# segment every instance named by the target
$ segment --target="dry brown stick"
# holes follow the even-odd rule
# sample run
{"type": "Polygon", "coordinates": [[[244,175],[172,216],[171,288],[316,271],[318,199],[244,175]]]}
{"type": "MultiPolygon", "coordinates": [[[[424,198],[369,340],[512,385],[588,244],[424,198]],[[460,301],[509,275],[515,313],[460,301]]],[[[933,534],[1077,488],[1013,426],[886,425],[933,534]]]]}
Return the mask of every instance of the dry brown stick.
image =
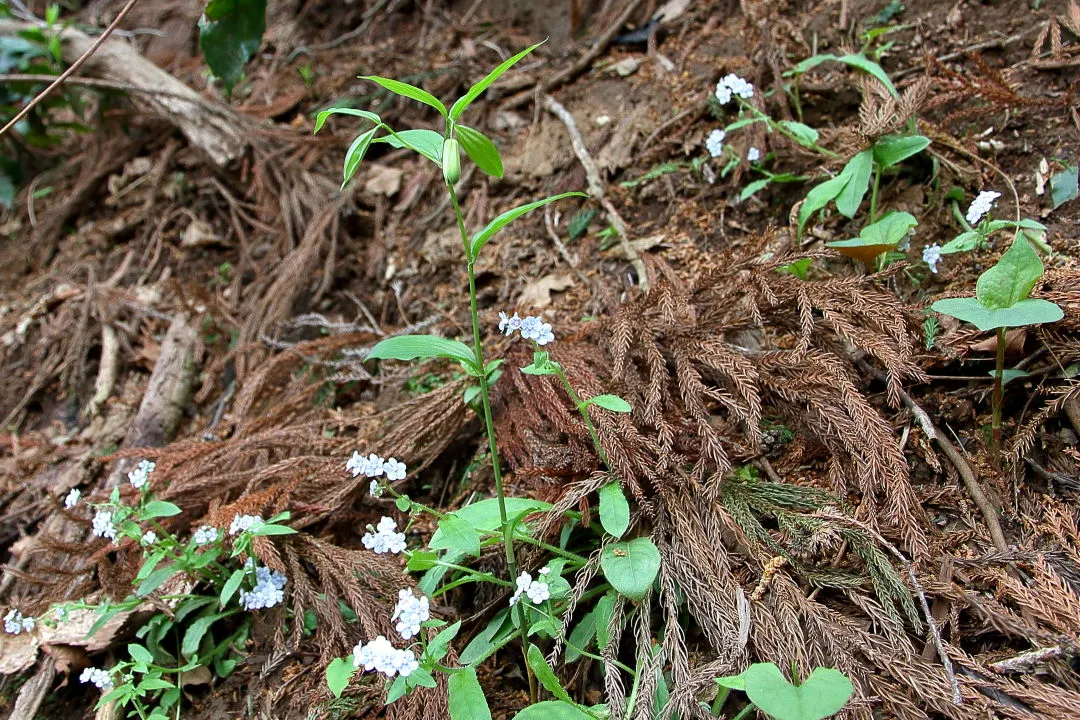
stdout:
{"type": "Polygon", "coordinates": [[[611,202],[606,198],[603,183],[598,169],[592,159],[577,128],[573,117],[563,105],[549,95],[543,95],[543,107],[553,113],[565,126],[570,136],[573,149],[585,171],[590,195],[599,202],[606,212],[609,221],[616,231],[622,248],[629,262],[633,265],[643,292],[647,293],[649,289],[649,282],[644,264],[640,256],[628,240],[626,224],[611,202]]]}
{"type": "Polygon", "coordinates": [[[9,720],[34,720],[37,716],[37,712],[53,684],[56,673],[56,661],[50,656],[43,654],[37,671],[32,678],[23,685],[16,700],[9,720]]]}
{"type": "MultiPolygon", "coordinates": [[[[187,100],[191,99],[190,95],[172,92],[160,88],[142,87],[130,84],[89,77],[72,77],[67,80],[67,84],[74,84],[88,87],[121,92],[141,93],[187,100]]],[[[41,74],[9,73],[11,74],[0,74],[0,83],[31,82],[35,83],[48,82],[55,79],[55,75],[41,74]]]]}
{"type": "Polygon", "coordinates": [[[590,283],[583,273],[579,269],[578,264],[572,257],[556,231],[555,226],[550,214],[550,208],[545,208],[545,213],[544,218],[547,231],[557,251],[570,268],[582,283],[583,287],[589,287],[590,283]]]}
{"type": "MultiPolygon", "coordinates": [[[[538,84],[539,94],[548,93],[553,89],[569,81],[588,68],[594,60],[606,50],[612,40],[641,4],[641,0],[631,0],[620,15],[605,31],[596,42],[592,49],[570,67],[545,79],[538,84]]],[[[504,111],[516,108],[524,104],[537,95],[537,89],[528,89],[508,98],[500,105],[499,110],[504,111]]]]}
{"type": "Polygon", "coordinates": [[[997,673],[1016,672],[1021,673],[1030,671],[1033,667],[1062,655],[1070,656],[1076,654],[1076,647],[1070,643],[1060,645],[1039,648],[990,664],[988,668],[997,673]]]}
{"type": "Polygon", "coordinates": [[[0,130],[0,136],[2,136],[30,113],[31,110],[35,107],[81,67],[100,47],[122,21],[139,0],[128,0],[127,4],[124,6],[113,21],[84,53],[62,73],[47,87],[34,98],[11,120],[0,130]]]}

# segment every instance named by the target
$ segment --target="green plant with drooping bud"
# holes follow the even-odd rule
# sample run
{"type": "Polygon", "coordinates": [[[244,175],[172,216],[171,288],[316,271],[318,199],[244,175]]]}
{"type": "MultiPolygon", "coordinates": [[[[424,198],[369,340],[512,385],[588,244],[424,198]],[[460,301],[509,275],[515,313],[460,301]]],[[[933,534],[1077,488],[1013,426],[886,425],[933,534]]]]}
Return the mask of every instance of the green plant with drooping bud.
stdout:
{"type": "Polygon", "coordinates": [[[938,300],[931,305],[932,310],[972,324],[982,331],[996,330],[997,346],[992,405],[992,451],[995,461],[999,461],[1001,441],[1001,410],[1006,372],[1004,366],[1007,329],[1055,322],[1063,319],[1063,311],[1054,302],[1028,296],[1044,272],[1044,264],[1021,227],[1008,251],[1003,254],[997,264],[985,271],[977,280],[975,296],[938,300]]]}

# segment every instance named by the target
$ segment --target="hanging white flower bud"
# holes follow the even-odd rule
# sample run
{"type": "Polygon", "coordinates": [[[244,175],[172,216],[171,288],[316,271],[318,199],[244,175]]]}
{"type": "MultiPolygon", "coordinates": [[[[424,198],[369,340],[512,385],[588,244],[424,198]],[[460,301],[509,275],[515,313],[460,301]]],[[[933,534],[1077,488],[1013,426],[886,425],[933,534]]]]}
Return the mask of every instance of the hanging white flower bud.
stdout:
{"type": "Polygon", "coordinates": [[[445,182],[452,187],[460,178],[461,172],[460,149],[460,145],[457,139],[453,138],[445,138],[442,153],[443,173],[445,182]]]}

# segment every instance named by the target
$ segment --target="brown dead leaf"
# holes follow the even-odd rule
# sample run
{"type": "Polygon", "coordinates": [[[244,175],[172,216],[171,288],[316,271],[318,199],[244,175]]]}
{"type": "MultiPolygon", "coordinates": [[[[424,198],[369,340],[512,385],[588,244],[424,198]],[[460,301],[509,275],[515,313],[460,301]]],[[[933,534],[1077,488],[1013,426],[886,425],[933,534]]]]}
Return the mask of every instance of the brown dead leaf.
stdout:
{"type": "Polygon", "coordinates": [[[39,641],[32,632],[13,635],[5,633],[0,633],[0,675],[16,674],[30,668],[37,660],[39,641]]]}
{"type": "MultiPolygon", "coordinates": [[[[1006,331],[1006,355],[1015,355],[1022,354],[1026,342],[1027,334],[1026,328],[1018,328],[1006,331]]],[[[997,341],[996,336],[992,336],[978,343],[969,344],[970,350],[974,352],[996,353],[997,347],[997,341]]]]}
{"type": "Polygon", "coordinates": [[[181,680],[181,686],[184,687],[200,685],[206,685],[210,683],[212,678],[209,668],[202,664],[194,669],[183,674],[181,680]]]}
{"type": "Polygon", "coordinates": [[[551,303],[551,293],[563,291],[572,286],[574,282],[570,273],[558,273],[548,275],[529,283],[519,297],[519,305],[528,308],[540,308],[545,307],[551,303]]]}
{"type": "Polygon", "coordinates": [[[62,673],[69,674],[73,668],[80,669],[89,665],[89,659],[84,649],[68,645],[44,644],[40,649],[54,659],[56,670],[62,673]]]}
{"type": "Polygon", "coordinates": [[[400,191],[402,183],[403,170],[373,163],[367,165],[365,169],[366,181],[364,187],[364,193],[371,195],[383,195],[387,197],[391,197],[400,191]]]}

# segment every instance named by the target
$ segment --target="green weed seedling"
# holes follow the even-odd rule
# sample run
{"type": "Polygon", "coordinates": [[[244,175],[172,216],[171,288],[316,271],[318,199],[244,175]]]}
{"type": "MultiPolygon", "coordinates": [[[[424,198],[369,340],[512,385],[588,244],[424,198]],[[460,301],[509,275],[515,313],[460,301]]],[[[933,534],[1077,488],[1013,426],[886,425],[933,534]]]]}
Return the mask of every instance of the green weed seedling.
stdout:
{"type": "MultiPolygon", "coordinates": [[[[735,720],[744,720],[757,708],[774,720],[821,720],[837,713],[845,706],[853,693],[852,683],[845,675],[835,669],[818,667],[802,682],[790,683],[774,663],[756,663],[739,675],[716,678],[716,682],[720,687],[712,708],[713,715],[718,715],[732,689],[745,693],[750,703],[735,716],[735,720]]],[[[793,669],[793,674],[797,680],[798,674],[793,669]]]]}
{"type": "Polygon", "coordinates": [[[1004,366],[1007,329],[1055,322],[1062,319],[1063,313],[1060,307],[1050,301],[1029,297],[1029,293],[1044,273],[1043,263],[1025,233],[1019,232],[1010,248],[1002,255],[997,264],[985,271],[977,280],[975,296],[938,300],[931,305],[932,310],[972,324],[982,331],[996,330],[997,345],[992,414],[992,451],[995,459],[999,457],[1001,441],[1001,409],[1006,372],[1004,366]]]}

